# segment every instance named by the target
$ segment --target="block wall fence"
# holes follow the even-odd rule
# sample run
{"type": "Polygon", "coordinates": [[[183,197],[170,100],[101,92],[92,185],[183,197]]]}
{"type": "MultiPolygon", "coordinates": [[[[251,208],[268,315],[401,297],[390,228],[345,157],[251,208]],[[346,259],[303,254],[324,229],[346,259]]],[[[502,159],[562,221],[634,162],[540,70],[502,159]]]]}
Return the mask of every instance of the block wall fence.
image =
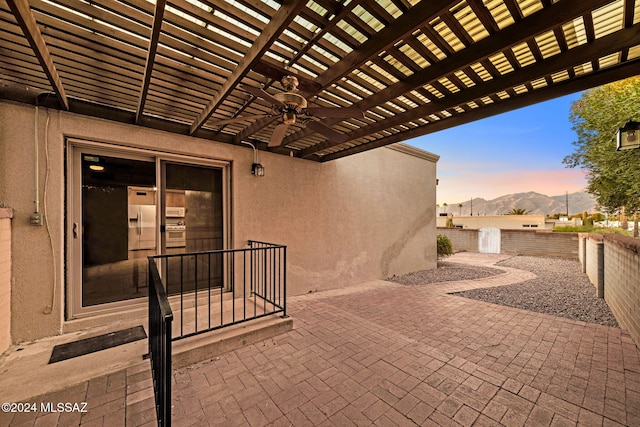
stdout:
{"type": "Polygon", "coordinates": [[[591,281],[597,288],[602,287],[598,294],[603,296],[621,327],[628,330],[636,345],[640,348],[640,240],[625,236],[613,234],[606,235],[584,234],[579,234],[580,246],[585,248],[581,253],[580,260],[591,281]]]}
{"type": "Polygon", "coordinates": [[[478,229],[447,228],[437,227],[437,234],[442,234],[446,236],[450,239],[454,251],[478,251],[478,229]]]}
{"type": "MultiPolygon", "coordinates": [[[[614,234],[605,235],[584,233],[557,233],[545,231],[511,230],[501,230],[501,253],[519,255],[560,257],[580,260],[582,267],[582,272],[586,274],[593,285],[597,296],[604,298],[621,327],[629,332],[636,345],[640,348],[640,240],[625,236],[614,234]]],[[[437,234],[446,235],[451,240],[454,251],[478,251],[478,229],[437,228],[437,234]]]]}
{"type": "MultiPolygon", "coordinates": [[[[549,231],[523,230],[502,230],[501,231],[500,253],[507,254],[533,256],[540,256],[559,257],[573,259],[578,259],[579,255],[578,238],[578,233],[556,233],[549,231]]],[[[437,234],[443,234],[450,238],[454,251],[478,251],[478,229],[468,229],[437,227],[437,234]]]]}

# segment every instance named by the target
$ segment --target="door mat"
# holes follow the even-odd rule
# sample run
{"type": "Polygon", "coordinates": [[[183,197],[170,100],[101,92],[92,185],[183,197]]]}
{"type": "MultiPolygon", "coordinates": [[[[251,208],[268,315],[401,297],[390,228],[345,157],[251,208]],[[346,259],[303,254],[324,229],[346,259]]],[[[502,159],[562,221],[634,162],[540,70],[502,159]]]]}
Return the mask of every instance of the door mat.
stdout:
{"type": "Polygon", "coordinates": [[[49,361],[49,364],[88,354],[143,339],[147,337],[146,333],[142,325],[102,335],[76,341],[55,346],[49,361]]]}

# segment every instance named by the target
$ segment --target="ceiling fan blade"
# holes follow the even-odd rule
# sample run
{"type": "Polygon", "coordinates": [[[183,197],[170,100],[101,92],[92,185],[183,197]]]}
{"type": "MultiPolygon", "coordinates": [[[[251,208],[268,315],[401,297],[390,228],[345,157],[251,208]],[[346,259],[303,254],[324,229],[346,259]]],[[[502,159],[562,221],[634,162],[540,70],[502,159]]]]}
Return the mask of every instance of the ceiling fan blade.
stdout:
{"type": "Polygon", "coordinates": [[[214,127],[230,123],[245,121],[257,119],[272,116],[269,114],[258,114],[256,115],[239,116],[237,117],[228,119],[220,120],[208,123],[208,126],[214,127]]]}
{"type": "Polygon", "coordinates": [[[338,143],[341,142],[346,141],[347,137],[343,134],[342,134],[323,124],[316,121],[309,121],[304,125],[309,129],[321,134],[329,139],[330,141],[338,143]]]}
{"type": "Polygon", "coordinates": [[[247,92],[255,96],[263,99],[269,102],[274,105],[279,106],[284,106],[284,104],[268,93],[262,89],[247,85],[241,85],[237,86],[242,90],[247,92]]]}
{"type": "Polygon", "coordinates": [[[309,107],[304,110],[304,113],[315,116],[335,118],[364,118],[364,112],[358,108],[352,107],[338,107],[334,108],[328,107],[309,107]]]}
{"type": "Polygon", "coordinates": [[[281,123],[276,126],[273,132],[271,139],[268,144],[269,147],[275,147],[281,145],[288,129],[289,125],[284,123],[281,123]]]}

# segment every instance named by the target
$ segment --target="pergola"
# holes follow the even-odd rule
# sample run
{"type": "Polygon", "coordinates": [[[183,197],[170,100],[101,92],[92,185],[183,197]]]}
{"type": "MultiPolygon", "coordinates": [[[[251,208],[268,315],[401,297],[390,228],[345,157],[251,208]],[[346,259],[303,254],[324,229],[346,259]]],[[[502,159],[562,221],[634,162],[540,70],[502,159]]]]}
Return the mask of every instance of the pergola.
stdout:
{"type": "Polygon", "coordinates": [[[328,161],[405,140],[632,76],[640,73],[640,0],[311,0],[307,1],[239,0],[0,0],[0,99],[16,101],[232,144],[249,142],[261,149],[316,161],[328,161]],[[275,112],[273,99],[284,91],[279,81],[286,75],[296,75],[300,93],[311,107],[355,107],[365,114],[353,117],[311,117],[287,126],[281,145],[267,147],[283,116],[275,112]],[[261,98],[258,87],[269,94],[261,98]]]}

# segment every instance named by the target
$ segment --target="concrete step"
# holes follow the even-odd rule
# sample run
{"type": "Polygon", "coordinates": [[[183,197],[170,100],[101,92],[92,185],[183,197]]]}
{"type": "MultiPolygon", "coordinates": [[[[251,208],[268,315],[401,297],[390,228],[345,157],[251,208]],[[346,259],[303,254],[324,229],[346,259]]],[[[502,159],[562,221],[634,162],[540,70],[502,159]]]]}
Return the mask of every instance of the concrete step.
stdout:
{"type": "Polygon", "coordinates": [[[293,329],[293,319],[289,317],[283,318],[279,313],[269,316],[245,322],[213,331],[174,341],[172,351],[172,368],[177,369],[191,365],[204,360],[211,359],[219,355],[287,332],[293,329]]]}
{"type": "MultiPolygon", "coordinates": [[[[77,385],[96,378],[130,368],[137,365],[149,366],[149,361],[142,358],[148,351],[148,339],[141,340],[51,364],[48,363],[54,346],[141,324],[140,320],[129,323],[120,323],[106,327],[98,327],[39,340],[12,347],[0,359],[0,402],[18,402],[77,385]]],[[[293,328],[293,318],[281,318],[279,314],[257,319],[173,342],[173,369],[177,369],[289,331],[293,328]]],[[[146,321],[142,324],[148,332],[146,321]]]]}

